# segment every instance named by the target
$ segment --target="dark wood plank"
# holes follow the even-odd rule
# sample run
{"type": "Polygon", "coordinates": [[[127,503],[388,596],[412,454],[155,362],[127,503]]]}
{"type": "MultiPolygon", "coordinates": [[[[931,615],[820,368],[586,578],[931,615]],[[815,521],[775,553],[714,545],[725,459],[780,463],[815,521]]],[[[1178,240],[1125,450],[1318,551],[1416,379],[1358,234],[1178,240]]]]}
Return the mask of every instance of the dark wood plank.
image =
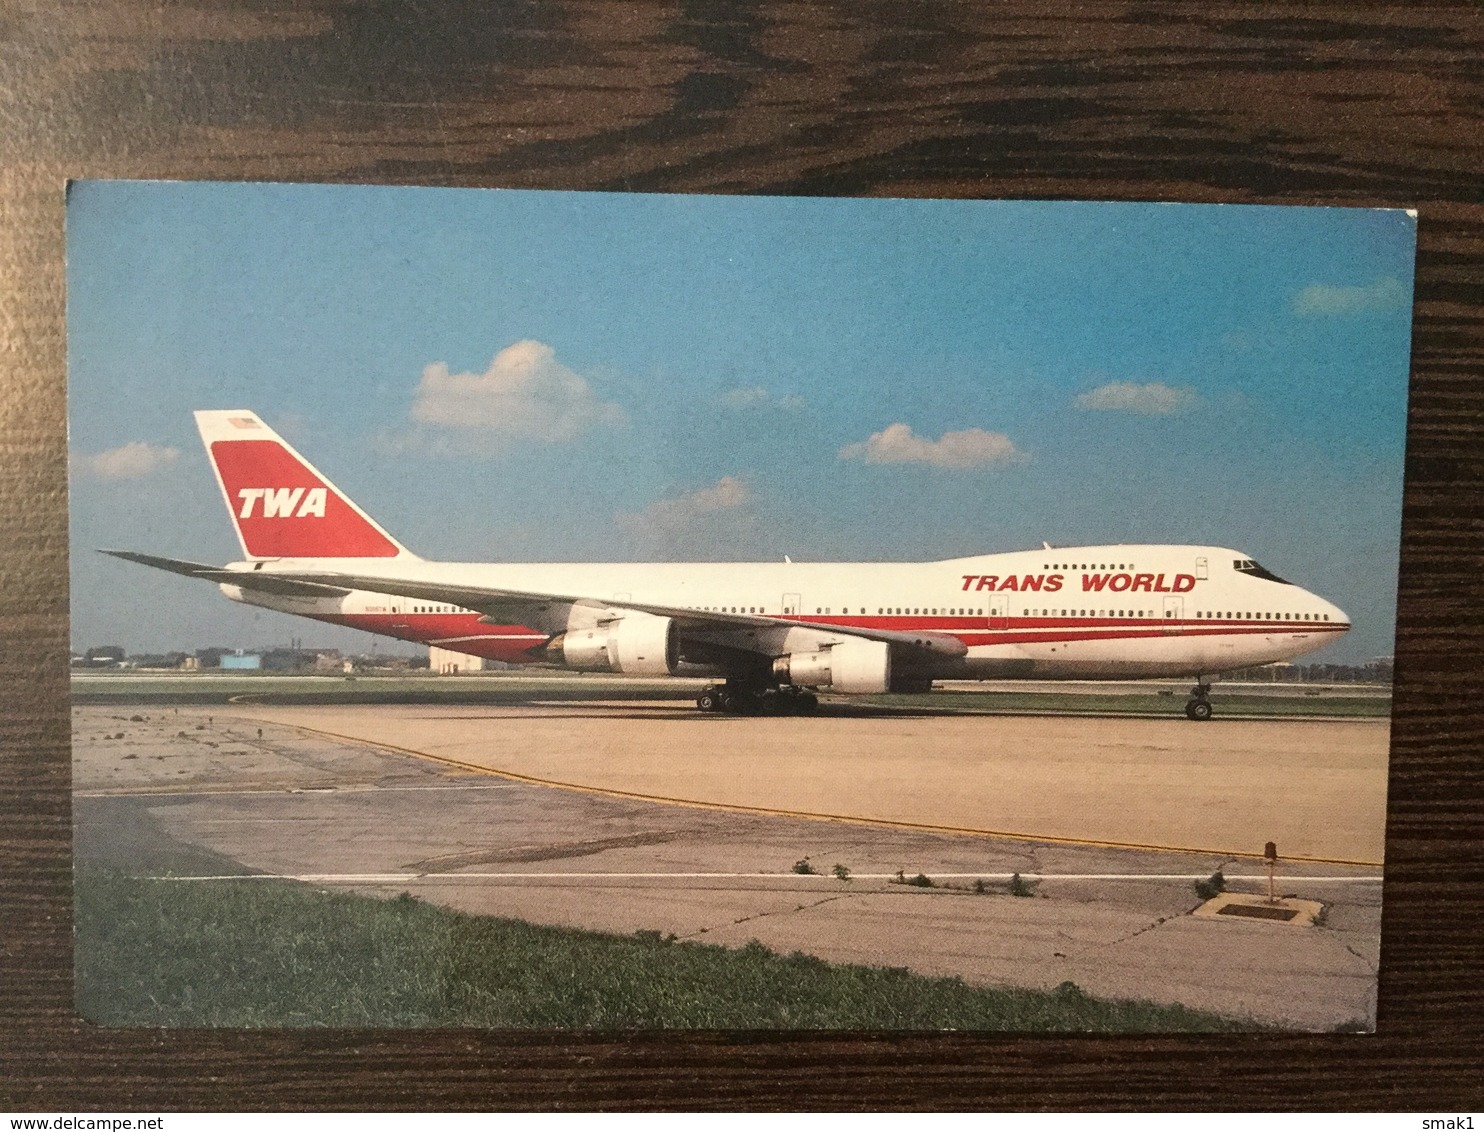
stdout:
{"type": "Polygon", "coordinates": [[[611,1107],[1223,1107],[1380,1109],[1478,1107],[1484,1089],[1484,715],[1478,710],[1484,547],[1484,10],[1474,3],[904,3],[768,4],[317,0],[289,7],[263,0],[83,0],[0,10],[0,756],[0,1105],[25,1109],[611,1107]],[[596,1035],[104,1032],[71,1013],[68,767],[62,182],[78,176],[318,180],[695,192],[1130,199],[1416,205],[1421,211],[1379,1035],[1108,1039],[1028,1036],[596,1035]]]}

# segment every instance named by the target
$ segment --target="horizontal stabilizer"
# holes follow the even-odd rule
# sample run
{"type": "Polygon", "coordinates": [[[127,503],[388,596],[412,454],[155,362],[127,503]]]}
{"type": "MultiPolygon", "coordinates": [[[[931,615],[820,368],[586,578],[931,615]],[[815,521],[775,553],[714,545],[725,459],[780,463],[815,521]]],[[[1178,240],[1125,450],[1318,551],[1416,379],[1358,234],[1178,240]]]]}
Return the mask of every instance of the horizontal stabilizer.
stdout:
{"type": "Polygon", "coordinates": [[[220,567],[196,562],[115,549],[100,549],[99,553],[187,576],[193,576],[220,569],[220,567]]]}
{"type": "Polygon", "coordinates": [[[351,591],[337,586],[293,580],[253,571],[227,570],[218,566],[121,550],[104,549],[100,552],[114,557],[218,584],[224,583],[262,592],[294,597],[328,597],[343,596],[351,591]]]}

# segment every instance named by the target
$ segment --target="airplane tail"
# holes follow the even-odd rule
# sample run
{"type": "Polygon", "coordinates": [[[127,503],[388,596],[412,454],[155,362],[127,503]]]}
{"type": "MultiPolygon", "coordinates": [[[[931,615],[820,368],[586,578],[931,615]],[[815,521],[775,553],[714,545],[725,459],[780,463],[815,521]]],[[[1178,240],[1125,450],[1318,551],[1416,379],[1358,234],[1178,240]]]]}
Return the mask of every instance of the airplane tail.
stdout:
{"type": "Polygon", "coordinates": [[[196,423],[247,559],[291,558],[416,558],[320,473],[291,446],[249,410],[195,412],[196,423]]]}

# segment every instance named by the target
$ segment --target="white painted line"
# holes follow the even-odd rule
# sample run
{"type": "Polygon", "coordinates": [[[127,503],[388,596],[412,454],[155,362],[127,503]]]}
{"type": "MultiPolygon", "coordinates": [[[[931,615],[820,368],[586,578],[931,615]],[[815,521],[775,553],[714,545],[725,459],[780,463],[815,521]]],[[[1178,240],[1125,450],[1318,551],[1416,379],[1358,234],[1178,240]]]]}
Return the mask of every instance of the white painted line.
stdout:
{"type": "Polygon", "coordinates": [[[437,792],[509,790],[520,789],[526,784],[512,783],[487,785],[407,787],[383,787],[372,785],[355,785],[336,787],[288,787],[272,789],[250,789],[133,791],[128,789],[72,792],[75,798],[139,797],[198,797],[264,795],[304,795],[320,797],[356,793],[384,793],[422,791],[437,792]]]}
{"type": "Polygon", "coordinates": [[[427,643],[435,645],[440,645],[459,642],[490,640],[521,640],[544,641],[549,639],[546,635],[536,634],[473,634],[444,638],[432,639],[427,643]]]}
{"type": "MultiPolygon", "coordinates": [[[[415,882],[438,883],[449,881],[488,879],[532,880],[741,879],[841,882],[832,875],[814,874],[743,872],[499,872],[449,873],[311,874],[238,874],[195,876],[160,876],[147,879],[174,881],[213,881],[285,879],[309,883],[338,884],[374,884],[415,882]]],[[[1017,874],[1026,882],[1057,881],[1191,881],[1208,879],[1209,874],[1060,874],[979,872],[975,873],[931,873],[932,880],[973,879],[1010,881],[1017,874]]],[[[1381,876],[1324,876],[1284,875],[1283,882],[1380,884],[1381,876]]],[[[868,874],[851,872],[849,880],[895,880],[897,873],[868,874]]],[[[1229,881],[1267,881],[1266,874],[1236,874],[1225,877],[1229,881]]]]}

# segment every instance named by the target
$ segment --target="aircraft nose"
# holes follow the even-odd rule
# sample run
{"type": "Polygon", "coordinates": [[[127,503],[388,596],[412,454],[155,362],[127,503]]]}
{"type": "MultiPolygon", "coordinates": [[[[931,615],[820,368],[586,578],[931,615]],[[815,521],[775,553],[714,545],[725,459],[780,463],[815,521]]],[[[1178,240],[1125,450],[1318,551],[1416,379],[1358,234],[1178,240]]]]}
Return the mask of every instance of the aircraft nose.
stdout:
{"type": "Polygon", "coordinates": [[[1328,617],[1331,623],[1338,623],[1341,627],[1341,631],[1348,632],[1352,626],[1351,617],[1341,609],[1332,603],[1321,599],[1324,614],[1328,617]]]}

